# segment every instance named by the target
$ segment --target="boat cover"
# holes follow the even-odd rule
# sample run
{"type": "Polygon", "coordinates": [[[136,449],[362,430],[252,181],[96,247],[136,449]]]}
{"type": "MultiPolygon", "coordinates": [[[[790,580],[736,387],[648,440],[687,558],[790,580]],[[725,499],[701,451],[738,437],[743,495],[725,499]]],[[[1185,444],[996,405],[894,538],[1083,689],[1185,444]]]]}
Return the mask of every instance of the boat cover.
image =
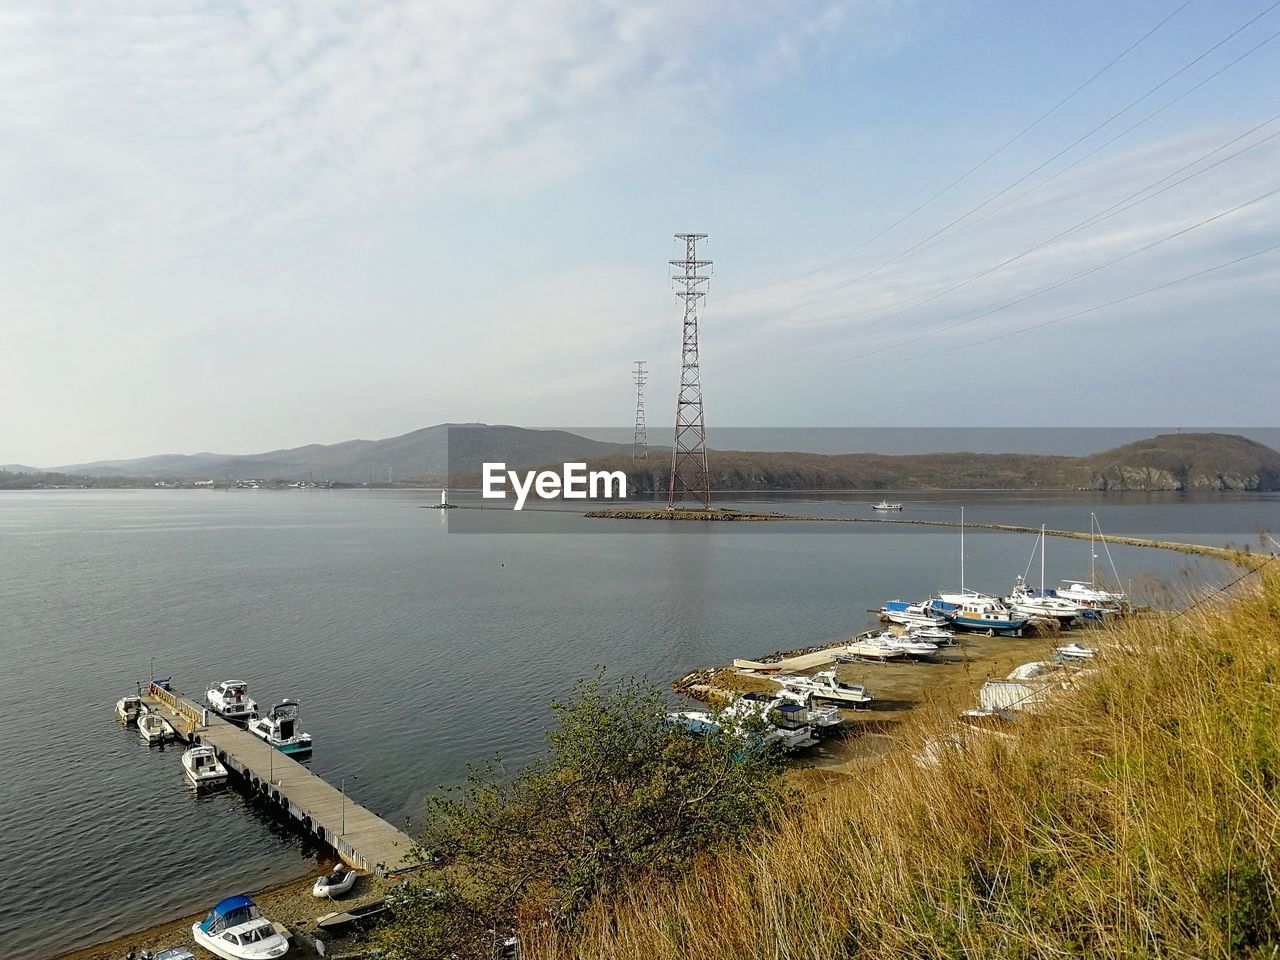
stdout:
{"type": "Polygon", "coordinates": [[[210,934],[218,934],[224,930],[255,919],[259,914],[254,902],[248,896],[238,895],[224,899],[216,905],[206,920],[201,923],[200,930],[210,934]]]}

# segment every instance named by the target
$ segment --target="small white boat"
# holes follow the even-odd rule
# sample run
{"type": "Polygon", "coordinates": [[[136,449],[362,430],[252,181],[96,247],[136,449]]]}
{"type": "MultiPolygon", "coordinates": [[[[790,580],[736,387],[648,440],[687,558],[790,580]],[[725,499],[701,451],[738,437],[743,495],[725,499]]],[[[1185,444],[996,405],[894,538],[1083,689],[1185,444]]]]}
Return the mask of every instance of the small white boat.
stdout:
{"type": "Polygon", "coordinates": [[[207,919],[192,925],[191,932],[196,944],[223,960],[273,960],[286,954],[289,949],[288,939],[276,930],[274,924],[263,916],[252,900],[245,896],[234,896],[225,899],[215,906],[207,919]]]}
{"type": "Polygon", "coordinates": [[[955,632],[942,626],[929,625],[914,623],[905,627],[905,636],[915,639],[929,641],[939,646],[950,646],[956,643],[955,632]]]}
{"type": "Polygon", "coordinates": [[[814,698],[854,707],[861,706],[871,702],[873,698],[869,689],[863,684],[846,683],[837,678],[835,670],[826,670],[810,676],[792,675],[775,676],[770,678],[791,691],[811,694],[814,698]]]}
{"type": "Polygon", "coordinates": [[[1091,659],[1096,656],[1098,652],[1096,648],[1088,647],[1076,642],[1057,647],[1055,652],[1060,659],[1067,660],[1084,660],[1091,659]]]}
{"type": "Polygon", "coordinates": [[[170,723],[158,714],[148,711],[139,715],[137,723],[141,739],[149,743],[160,743],[176,738],[176,731],[170,723]]]}
{"type": "Polygon", "coordinates": [[[248,731],[283,753],[294,755],[311,753],[313,747],[311,735],[301,731],[298,724],[298,704],[294,701],[286,699],[273,706],[267,716],[251,720],[247,726],[248,731]]]}
{"type": "Polygon", "coordinates": [[[904,626],[918,625],[923,626],[944,626],[947,622],[946,618],[936,611],[926,602],[914,603],[900,599],[886,602],[880,610],[881,618],[904,626]]]}
{"type": "Polygon", "coordinates": [[[227,768],[218,760],[214,747],[199,744],[188,749],[182,755],[182,766],[188,779],[195,788],[220,786],[226,783],[228,776],[227,768]]]}
{"type": "Polygon", "coordinates": [[[312,889],[313,896],[319,898],[334,898],[348,893],[355,884],[358,874],[356,870],[350,868],[342,863],[338,863],[331,872],[318,878],[315,882],[312,889]]]}
{"type": "Polygon", "coordinates": [[[218,714],[232,723],[244,727],[251,720],[257,717],[257,703],[247,695],[247,684],[242,681],[230,680],[218,684],[206,690],[206,703],[218,714]]]}
{"type": "Polygon", "coordinates": [[[141,698],[137,696],[126,696],[119,699],[116,703],[116,714],[118,718],[126,723],[135,722],[143,708],[141,698]]]}
{"type": "Polygon", "coordinates": [[[837,661],[846,658],[855,659],[887,660],[905,657],[931,656],[937,653],[938,645],[930,641],[896,636],[886,631],[878,634],[873,633],[856,637],[854,642],[840,649],[836,655],[837,661]]]}
{"type": "Polygon", "coordinates": [[[885,512],[889,512],[902,511],[903,507],[903,503],[891,503],[884,500],[873,505],[872,509],[876,511],[885,512]]]}

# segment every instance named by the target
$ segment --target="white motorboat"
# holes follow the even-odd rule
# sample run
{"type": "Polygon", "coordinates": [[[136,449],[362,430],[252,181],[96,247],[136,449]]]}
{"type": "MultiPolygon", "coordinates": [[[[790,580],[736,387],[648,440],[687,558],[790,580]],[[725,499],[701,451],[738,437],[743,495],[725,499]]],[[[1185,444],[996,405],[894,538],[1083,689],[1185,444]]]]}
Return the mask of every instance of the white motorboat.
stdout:
{"type": "Polygon", "coordinates": [[[838,679],[835,670],[820,671],[812,676],[786,675],[771,677],[776,682],[792,691],[811,694],[814,698],[853,707],[862,706],[871,702],[873,698],[869,689],[863,684],[847,683],[838,679]]]}
{"type": "Polygon", "coordinates": [[[213,747],[206,745],[198,745],[183,751],[182,762],[184,773],[195,788],[220,786],[227,782],[228,772],[226,768],[219,760],[213,747]]]}
{"type": "Polygon", "coordinates": [[[152,744],[176,738],[176,732],[173,726],[157,713],[148,711],[138,715],[137,724],[141,739],[152,744]]]}
{"type": "Polygon", "coordinates": [[[216,905],[205,920],[192,925],[191,932],[196,944],[224,960],[273,960],[286,954],[289,949],[288,939],[275,929],[275,925],[263,916],[252,900],[245,896],[234,896],[225,899],[216,905]]]}
{"type": "Polygon", "coordinates": [[[914,603],[900,599],[886,602],[880,610],[882,619],[904,626],[918,625],[923,626],[941,626],[946,624],[946,619],[926,602],[914,603]]]}
{"type": "Polygon", "coordinates": [[[955,632],[943,626],[927,625],[919,623],[915,623],[905,626],[905,636],[915,639],[929,641],[940,647],[953,645],[957,642],[955,632]]]}
{"type": "Polygon", "coordinates": [[[126,696],[119,699],[116,703],[116,714],[118,718],[126,723],[135,722],[143,708],[141,698],[137,696],[126,696]]]}
{"type": "Polygon", "coordinates": [[[274,706],[266,716],[251,720],[247,727],[248,731],[283,753],[294,755],[311,753],[313,748],[311,735],[301,731],[298,724],[298,704],[294,701],[286,699],[274,706]]]}
{"type": "Polygon", "coordinates": [[[905,636],[898,636],[887,631],[880,633],[865,634],[855,638],[854,642],[840,649],[835,658],[886,660],[904,657],[927,657],[938,653],[938,645],[931,641],[905,636]]]}
{"type": "Polygon", "coordinates": [[[334,898],[348,893],[354,885],[358,875],[357,871],[342,863],[338,863],[331,872],[318,878],[315,882],[312,889],[313,896],[319,898],[334,898]]]}
{"type": "Polygon", "coordinates": [[[1091,659],[1096,656],[1098,652],[1096,648],[1088,647],[1076,642],[1055,648],[1055,653],[1061,659],[1071,661],[1079,661],[1091,659]]]}
{"type": "Polygon", "coordinates": [[[876,511],[885,512],[893,512],[902,511],[903,507],[903,503],[891,503],[883,499],[881,502],[873,505],[872,509],[876,511]]]}
{"type": "Polygon", "coordinates": [[[798,690],[784,686],[778,691],[778,699],[802,705],[808,710],[808,719],[816,735],[820,736],[843,725],[845,719],[838,706],[831,704],[819,705],[811,692],[798,690]]]}
{"type": "Polygon", "coordinates": [[[814,745],[817,740],[809,720],[807,706],[792,701],[760,694],[747,694],[737,700],[722,712],[721,721],[732,722],[755,717],[764,721],[766,728],[761,735],[765,743],[775,743],[788,752],[814,745]]]}
{"type": "Polygon", "coordinates": [[[242,681],[229,680],[222,682],[206,690],[206,703],[218,714],[232,723],[244,727],[251,720],[257,718],[257,703],[247,695],[247,684],[242,681]]]}

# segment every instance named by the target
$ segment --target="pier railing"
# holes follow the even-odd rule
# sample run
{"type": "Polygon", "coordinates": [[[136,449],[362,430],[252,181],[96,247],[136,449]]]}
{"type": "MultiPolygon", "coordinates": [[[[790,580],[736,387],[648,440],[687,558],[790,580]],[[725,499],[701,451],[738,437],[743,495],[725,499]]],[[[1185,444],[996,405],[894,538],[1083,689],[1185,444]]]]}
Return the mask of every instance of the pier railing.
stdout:
{"type": "Polygon", "coordinates": [[[167,705],[183,728],[181,732],[185,739],[190,739],[191,735],[195,730],[208,726],[208,710],[201,708],[197,708],[164,687],[153,682],[149,685],[148,696],[159,700],[167,705]]]}

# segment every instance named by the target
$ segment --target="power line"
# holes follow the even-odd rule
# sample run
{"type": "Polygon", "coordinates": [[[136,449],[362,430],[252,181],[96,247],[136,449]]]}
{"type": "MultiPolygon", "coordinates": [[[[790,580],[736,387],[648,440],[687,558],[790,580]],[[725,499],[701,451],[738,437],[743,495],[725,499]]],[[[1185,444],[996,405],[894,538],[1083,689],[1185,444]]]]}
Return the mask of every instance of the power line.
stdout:
{"type": "MultiPolygon", "coordinates": [[[[1205,167],[1153,192],[1149,192],[1171,178],[1192,168],[1237,142],[1280,119],[1279,113],[1215,148],[1123,198],[1073,226],[1021,252],[937,292],[927,295],[874,322],[871,326],[879,326],[995,272],[1067,237],[1127,211],[1212,170],[1280,136],[1279,130],[1224,157],[1205,167]]],[[[846,320],[867,315],[863,314],[842,318],[846,320]]]]}
{"type": "Polygon", "coordinates": [[[800,279],[819,273],[846,259],[889,232],[928,206],[972,175],[1045,120],[1095,81],[1186,8],[1194,0],[1186,0],[1051,107],[980,161],[907,213],[877,233],[861,242],[858,246],[823,265],[800,275],[800,279]]]}
{"type": "MultiPolygon", "coordinates": [[[[1040,189],[1060,176],[1068,172],[1182,100],[1280,36],[1280,31],[1276,31],[1174,98],[1096,147],[1026,190],[1009,199],[962,229],[968,229],[986,221],[1011,205],[1040,189]]],[[[924,249],[928,249],[955,236],[957,232],[927,245],[924,249]]]]}
{"type": "Polygon", "coordinates": [[[859,276],[841,282],[826,292],[800,306],[807,306],[864,280],[915,252],[939,236],[967,219],[1062,156],[1171,82],[1280,5],[1280,0],[1274,0],[1267,7],[1122,108],[999,191],[900,253],[859,276]]]}
{"type": "Polygon", "coordinates": [[[1175,232],[1166,235],[1119,256],[1062,279],[1002,302],[972,316],[970,311],[937,321],[932,326],[954,320],[949,326],[923,333],[915,337],[847,358],[845,362],[870,357],[933,337],[1026,301],[1131,258],[1268,198],[1280,192],[1280,186],[1260,195],[1175,232]]]}
{"type": "Polygon", "coordinates": [[[953,353],[958,350],[984,345],[1062,322],[1133,300],[1218,271],[1275,251],[1280,250],[1280,242],[1270,246],[1216,265],[1098,305],[1035,324],[941,351],[901,358],[903,360],[916,360],[953,353]]]}

